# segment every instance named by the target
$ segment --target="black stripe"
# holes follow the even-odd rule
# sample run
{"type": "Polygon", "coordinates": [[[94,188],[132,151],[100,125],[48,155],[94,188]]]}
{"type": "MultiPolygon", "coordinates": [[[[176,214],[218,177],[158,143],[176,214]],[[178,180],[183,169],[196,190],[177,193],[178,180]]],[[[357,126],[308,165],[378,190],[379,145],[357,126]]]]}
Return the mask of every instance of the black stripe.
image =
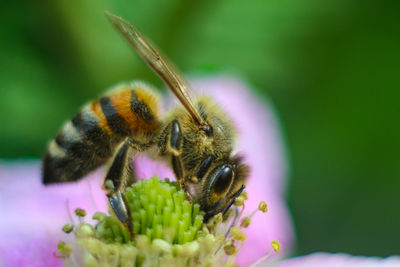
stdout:
{"type": "Polygon", "coordinates": [[[123,118],[118,114],[116,110],[113,106],[111,101],[109,97],[104,97],[100,98],[100,104],[104,114],[107,120],[108,124],[115,134],[122,136],[127,136],[131,134],[131,130],[129,129],[127,124],[123,118]]]}
{"type": "Polygon", "coordinates": [[[65,136],[66,132],[62,131],[58,134],[56,138],[56,142],[66,149],[69,154],[76,154],[82,152],[87,151],[88,154],[92,153],[96,153],[96,156],[103,158],[107,158],[111,156],[112,153],[110,145],[110,137],[103,130],[98,124],[97,120],[84,120],[83,117],[82,112],[79,112],[72,120],[72,126],[75,127],[75,130],[83,135],[83,139],[79,141],[75,142],[69,142],[65,140],[65,136]]]}
{"type": "Polygon", "coordinates": [[[68,149],[67,148],[69,145],[69,141],[67,145],[67,143],[64,137],[64,135],[62,131],[60,131],[57,135],[55,139],[56,144],[63,148],[64,148],[68,149]]]}
{"type": "Polygon", "coordinates": [[[73,125],[78,131],[79,132],[82,128],[83,120],[82,116],[82,112],[79,112],[79,113],[75,115],[73,119],[71,120],[73,125]]]}
{"type": "Polygon", "coordinates": [[[98,119],[94,121],[95,120],[87,120],[89,119],[84,120],[82,117],[82,113],[77,114],[73,120],[73,124],[78,124],[75,127],[79,128],[82,133],[83,133],[85,137],[85,141],[92,143],[95,148],[97,153],[100,153],[99,157],[109,157],[111,154],[110,142],[110,138],[108,134],[98,125],[98,119]]]}
{"type": "Polygon", "coordinates": [[[89,156],[92,149],[89,147],[87,143],[85,143],[83,139],[81,141],[73,142],[66,140],[65,135],[63,131],[62,131],[60,132],[59,132],[55,140],[58,145],[63,149],[64,149],[67,154],[66,158],[67,157],[76,156],[82,157],[84,155],[89,156]]]}
{"type": "MultiPolygon", "coordinates": [[[[81,143],[82,139],[80,136],[78,141],[76,141],[72,142],[66,139],[65,135],[67,134],[65,130],[63,128],[57,135],[55,139],[55,142],[68,153],[69,153],[72,148],[73,150],[77,143],[81,143]]],[[[71,125],[76,128],[75,129],[79,134],[79,128],[75,127],[77,126],[73,124],[71,125]]]]}
{"type": "Polygon", "coordinates": [[[130,103],[132,111],[135,113],[144,120],[150,123],[150,122],[154,121],[155,118],[154,115],[151,110],[147,104],[143,102],[138,99],[136,94],[135,91],[131,91],[131,99],[130,103]]]}
{"type": "Polygon", "coordinates": [[[116,144],[112,144],[110,138],[101,128],[95,118],[84,118],[82,112],[80,112],[71,120],[72,126],[82,137],[75,141],[69,141],[66,135],[70,134],[64,129],[59,132],[55,140],[56,144],[66,151],[67,155],[61,158],[53,157],[48,152],[43,161],[43,182],[47,183],[69,181],[77,180],[104,163],[112,154],[113,148],[116,144]]]}

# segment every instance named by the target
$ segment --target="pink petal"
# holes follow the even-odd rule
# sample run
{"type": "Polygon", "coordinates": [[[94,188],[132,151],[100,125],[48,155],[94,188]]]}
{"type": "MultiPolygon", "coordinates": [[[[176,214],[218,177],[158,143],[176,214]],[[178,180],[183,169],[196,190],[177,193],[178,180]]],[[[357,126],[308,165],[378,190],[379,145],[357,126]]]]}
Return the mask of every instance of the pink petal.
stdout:
{"type": "Polygon", "coordinates": [[[100,182],[99,176],[94,174],[81,182],[45,187],[41,184],[39,162],[19,162],[11,165],[0,167],[0,211],[2,217],[0,223],[1,230],[0,237],[0,262],[5,266],[59,266],[63,262],[53,256],[59,240],[64,237],[61,231],[62,226],[71,221],[68,217],[67,200],[69,201],[70,210],[80,207],[84,208],[90,212],[96,209],[96,205],[103,210],[105,206],[104,197],[100,192],[90,189],[100,182]]]}
{"type": "MultiPolygon", "coordinates": [[[[65,240],[69,237],[61,231],[62,225],[71,222],[69,215],[77,208],[82,208],[86,210],[90,221],[91,216],[97,211],[107,211],[106,197],[100,187],[103,175],[103,170],[96,171],[85,178],[75,183],[62,184],[47,186],[41,185],[40,168],[40,161],[23,161],[0,167],[0,266],[62,266],[62,261],[53,255],[60,240],[65,240]]],[[[145,157],[139,157],[136,163],[140,178],[148,177],[158,174],[162,177],[172,177],[171,172],[164,164],[151,161],[145,157]]]]}
{"type": "Polygon", "coordinates": [[[285,260],[278,264],[277,263],[277,267],[312,267],[316,266],[333,267],[373,267],[375,266],[380,267],[394,267],[400,266],[400,256],[394,256],[386,258],[371,257],[359,256],[353,256],[346,254],[339,253],[335,254],[327,253],[314,253],[306,256],[296,257],[291,259],[285,260]]]}

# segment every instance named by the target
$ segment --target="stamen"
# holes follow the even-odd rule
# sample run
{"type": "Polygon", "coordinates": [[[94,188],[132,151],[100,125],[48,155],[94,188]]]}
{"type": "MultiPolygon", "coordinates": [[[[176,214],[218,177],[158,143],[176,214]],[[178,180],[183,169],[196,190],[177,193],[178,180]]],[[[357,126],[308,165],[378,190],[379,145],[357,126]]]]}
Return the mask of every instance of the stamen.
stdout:
{"type": "Polygon", "coordinates": [[[271,247],[268,251],[267,254],[259,259],[251,265],[248,267],[255,267],[259,265],[265,261],[271,256],[273,251],[278,252],[279,252],[280,248],[280,245],[278,241],[277,240],[273,240],[270,245],[271,245],[271,247]]]}

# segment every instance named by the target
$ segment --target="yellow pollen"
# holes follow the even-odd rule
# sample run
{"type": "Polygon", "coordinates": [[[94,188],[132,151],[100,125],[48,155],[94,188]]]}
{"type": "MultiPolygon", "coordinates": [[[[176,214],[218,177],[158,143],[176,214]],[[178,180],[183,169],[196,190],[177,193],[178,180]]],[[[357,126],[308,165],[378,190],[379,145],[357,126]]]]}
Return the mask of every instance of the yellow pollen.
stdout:
{"type": "Polygon", "coordinates": [[[237,226],[233,226],[230,230],[230,235],[235,239],[240,241],[244,241],[246,238],[246,236],[244,232],[240,230],[237,226]]]}
{"type": "Polygon", "coordinates": [[[251,221],[252,220],[248,217],[244,217],[241,222],[240,226],[244,228],[246,228],[250,225],[251,221]]]}
{"type": "Polygon", "coordinates": [[[244,202],[244,198],[241,196],[240,196],[236,198],[234,202],[234,205],[237,206],[242,206],[244,202]]]}
{"type": "Polygon", "coordinates": [[[233,243],[232,241],[228,241],[224,246],[224,250],[226,255],[232,255],[236,253],[237,252],[236,248],[233,243]]]}
{"type": "Polygon", "coordinates": [[[268,210],[267,205],[265,201],[261,201],[258,207],[258,209],[264,213],[266,213],[268,210]]]}
{"type": "Polygon", "coordinates": [[[281,247],[279,242],[277,240],[273,240],[271,243],[271,247],[273,248],[275,252],[279,252],[281,247]]]}

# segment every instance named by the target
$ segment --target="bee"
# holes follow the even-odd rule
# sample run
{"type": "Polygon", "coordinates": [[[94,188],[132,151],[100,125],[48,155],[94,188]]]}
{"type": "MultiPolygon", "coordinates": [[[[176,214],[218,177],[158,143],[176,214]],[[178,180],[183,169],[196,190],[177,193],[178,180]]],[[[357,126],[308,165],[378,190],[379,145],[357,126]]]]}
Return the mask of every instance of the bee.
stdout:
{"type": "Polygon", "coordinates": [[[220,212],[225,213],[244,189],[249,169],[240,156],[232,155],[234,143],[234,127],[227,115],[211,98],[201,97],[192,102],[189,92],[189,85],[173,66],[151,45],[135,27],[125,20],[106,11],[106,13],[111,22],[148,65],[161,79],[178,99],[181,104],[170,110],[161,118],[159,110],[159,97],[153,88],[140,81],[117,86],[98,99],[87,103],[73,119],[65,123],[61,130],[50,143],[43,159],[43,173],[42,180],[44,184],[76,181],[107,162],[111,163],[103,183],[110,206],[118,219],[132,230],[131,215],[123,193],[126,186],[135,181],[135,174],[131,162],[137,153],[146,152],[167,162],[173,171],[179,184],[186,194],[187,199],[196,201],[205,213],[205,220],[220,212]]]}

